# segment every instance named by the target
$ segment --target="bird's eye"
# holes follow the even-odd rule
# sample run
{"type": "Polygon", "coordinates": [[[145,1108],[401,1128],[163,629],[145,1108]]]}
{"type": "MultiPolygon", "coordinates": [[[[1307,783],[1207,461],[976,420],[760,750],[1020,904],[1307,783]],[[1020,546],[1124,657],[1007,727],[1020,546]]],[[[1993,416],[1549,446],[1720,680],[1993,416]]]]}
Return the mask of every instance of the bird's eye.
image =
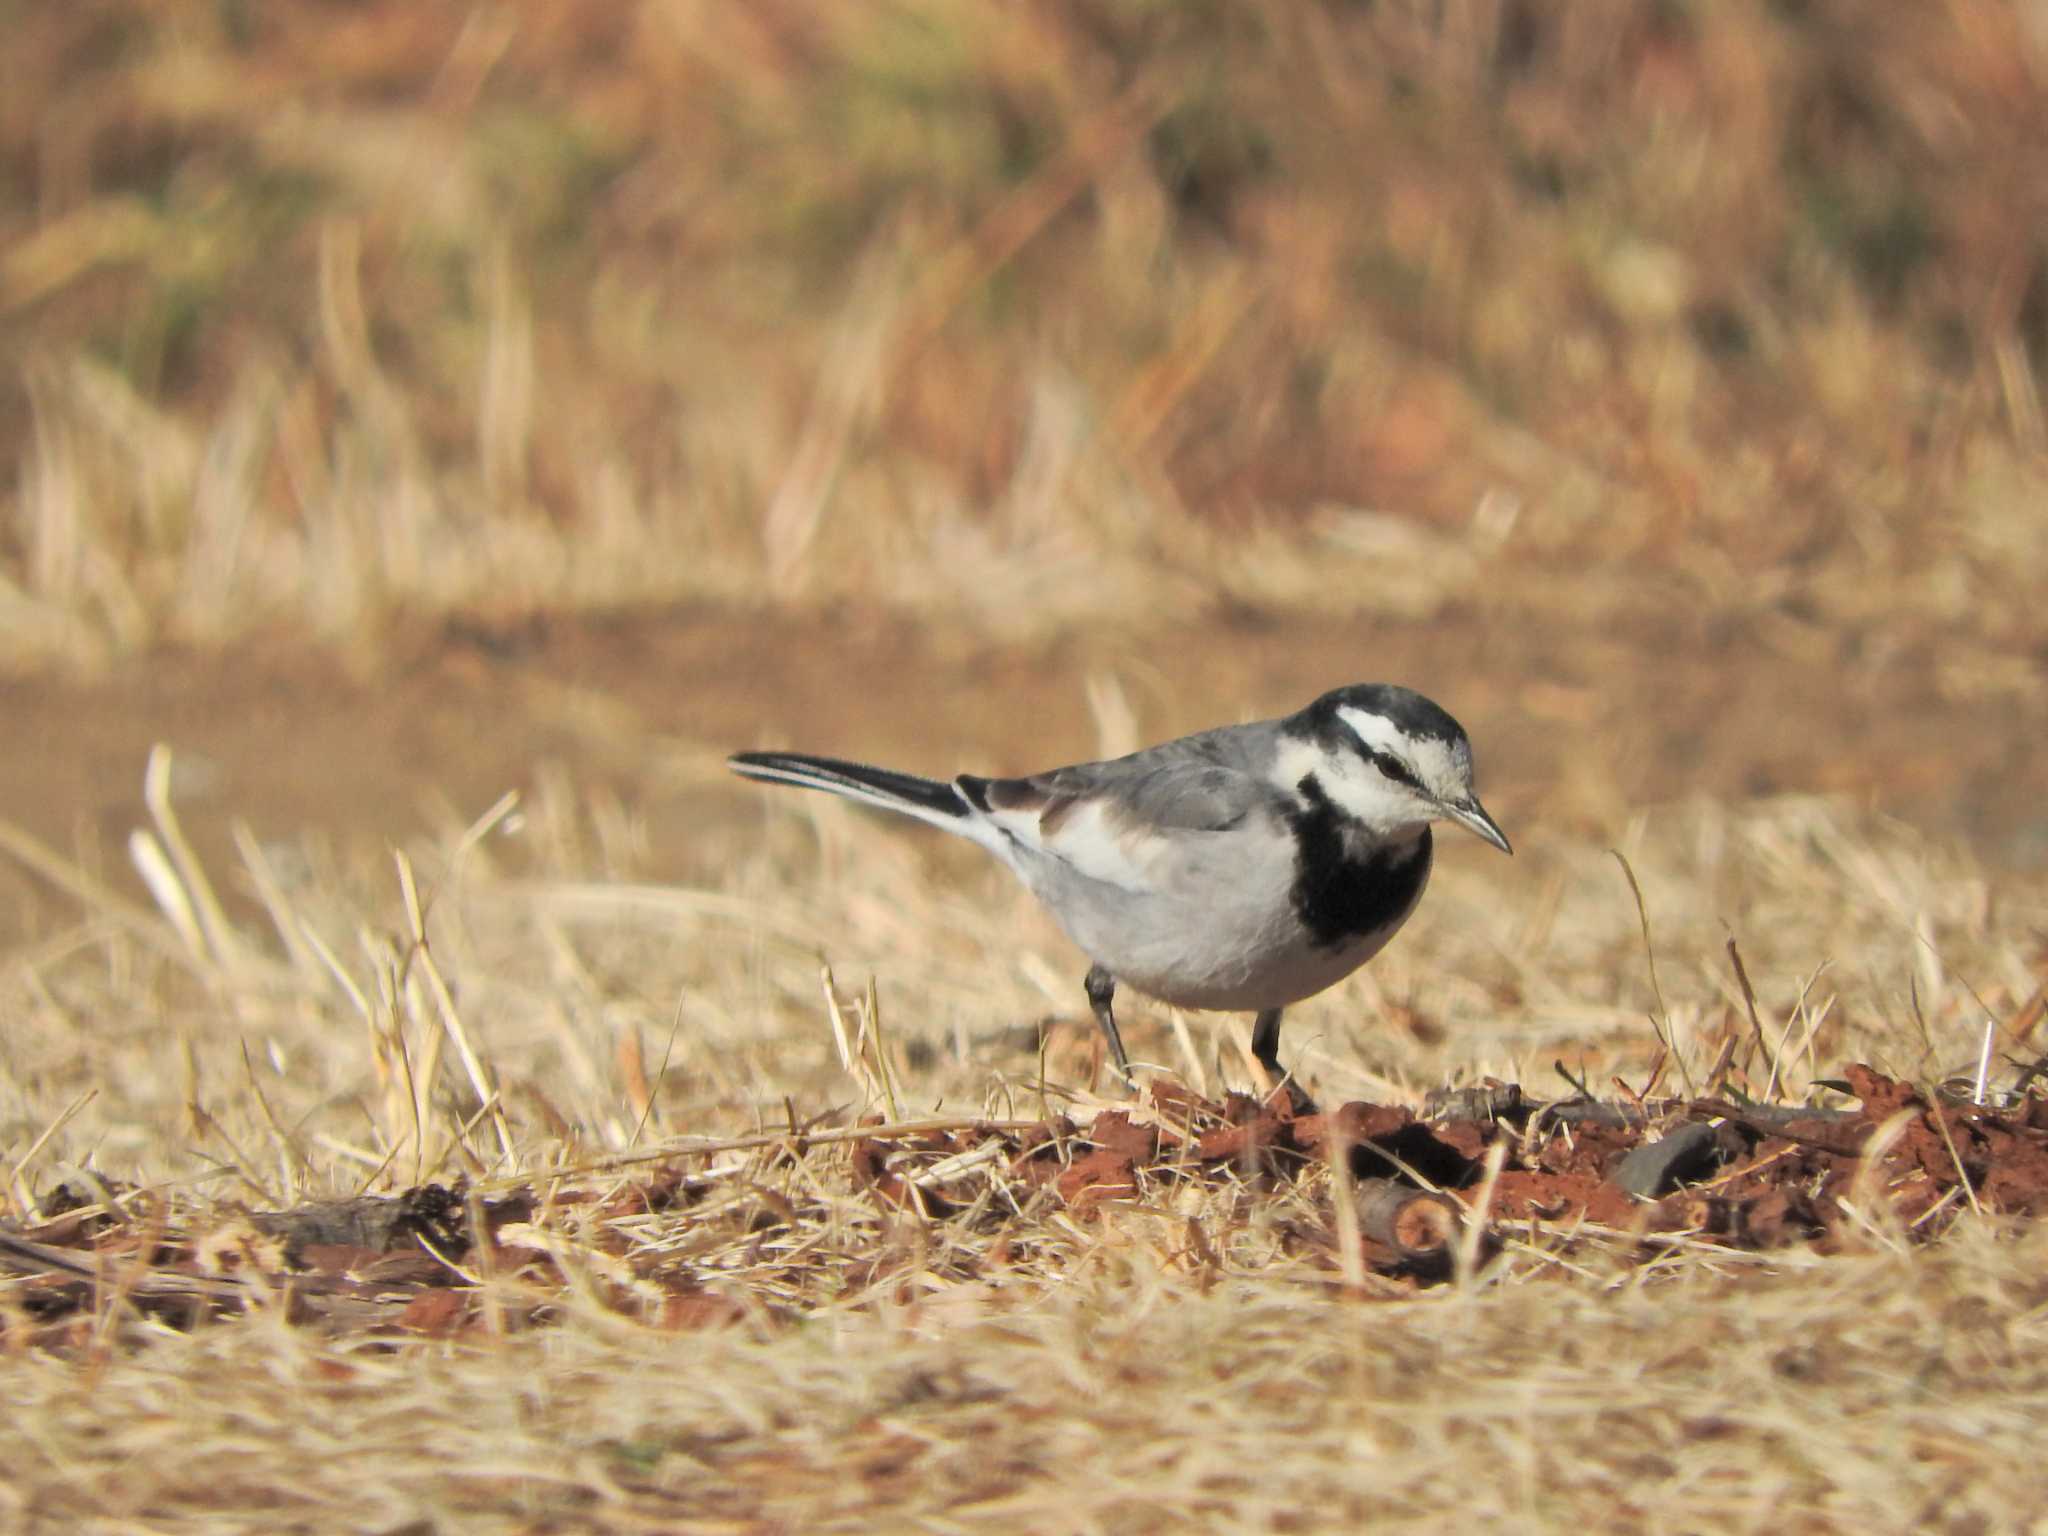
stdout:
{"type": "Polygon", "coordinates": [[[1380,772],[1389,779],[1419,792],[1422,787],[1419,779],[1407,765],[1391,754],[1383,751],[1374,751],[1371,755],[1372,760],[1380,772]]]}

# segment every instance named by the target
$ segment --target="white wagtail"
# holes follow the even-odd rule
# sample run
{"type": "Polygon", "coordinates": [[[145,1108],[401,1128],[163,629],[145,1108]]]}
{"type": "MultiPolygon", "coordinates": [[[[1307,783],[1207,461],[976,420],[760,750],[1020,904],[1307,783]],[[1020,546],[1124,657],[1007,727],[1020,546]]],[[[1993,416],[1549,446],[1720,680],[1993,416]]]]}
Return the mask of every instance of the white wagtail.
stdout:
{"type": "Polygon", "coordinates": [[[1433,820],[1455,821],[1505,853],[1511,844],[1475,796],[1469,739],[1456,721],[1433,701],[1401,686],[1363,684],[1333,690],[1290,717],[1207,730],[1121,757],[1018,778],[956,777],[948,783],[830,758],[777,752],[735,754],[728,765],[743,777],[820,789],[919,819],[977,842],[1008,864],[1091,960],[1085,991],[1118,1070],[1129,1083],[1131,1071],[1111,1008],[1119,980],[1170,1004],[1199,1009],[1255,1011],[1253,1055],[1277,1083],[1284,1077],[1276,1055],[1282,1009],[1334,985],[1377,953],[1413,911],[1431,871],[1433,820]]]}

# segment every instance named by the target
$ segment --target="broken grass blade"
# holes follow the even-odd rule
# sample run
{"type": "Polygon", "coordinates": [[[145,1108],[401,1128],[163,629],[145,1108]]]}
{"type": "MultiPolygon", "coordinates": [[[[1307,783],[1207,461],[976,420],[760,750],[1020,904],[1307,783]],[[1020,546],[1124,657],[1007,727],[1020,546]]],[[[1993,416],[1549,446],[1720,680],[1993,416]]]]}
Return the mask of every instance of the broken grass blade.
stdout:
{"type": "Polygon", "coordinates": [[[155,836],[142,828],[130,833],[128,844],[131,861],[162,914],[185,945],[192,958],[213,969],[217,962],[209,950],[189,897],[173,865],[155,836]]]}
{"type": "Polygon", "coordinates": [[[509,1166],[517,1163],[516,1146],[489,1073],[468,1034],[427,941],[423,910],[409,858],[401,851],[394,854],[409,922],[413,925],[414,956],[419,974],[425,978],[441,1026],[454,1045],[479,1102],[489,1107],[503,1156],[509,1166]]]}
{"type": "Polygon", "coordinates": [[[450,858],[450,871],[458,871],[469,853],[494,831],[514,816],[520,801],[520,792],[515,789],[507,791],[467,828],[459,838],[450,858]]]}
{"type": "Polygon", "coordinates": [[[871,972],[864,996],[863,1014],[866,1034],[872,1043],[875,1067],[883,1092],[889,1120],[894,1121],[900,1117],[891,1068],[887,1060],[883,1032],[877,980],[871,972]]]}
{"type": "Polygon", "coordinates": [[[300,937],[349,1000],[361,1018],[374,1030],[376,1022],[376,1015],[367,997],[347,973],[331,949],[305,919],[296,919],[296,925],[300,937]]]}
{"type": "Polygon", "coordinates": [[[1488,1146],[1480,1185],[1466,1205],[1464,1224],[1453,1252],[1453,1271],[1456,1284],[1461,1292],[1471,1292],[1477,1276],[1478,1262],[1485,1237],[1490,1225],[1490,1212],[1497,1183],[1508,1154],[1508,1142],[1502,1137],[1488,1146]]]}
{"type": "Polygon", "coordinates": [[[859,1082],[862,1076],[857,1070],[841,1007],[837,996],[835,980],[829,963],[820,966],[820,977],[829,1023],[842,1070],[859,1082]]]}
{"type": "Polygon", "coordinates": [[[84,1090],[50,1121],[15,1162],[9,1174],[9,1188],[22,1215],[29,1220],[41,1220],[39,1208],[29,1196],[23,1180],[26,1171],[56,1134],[98,1094],[98,1087],[91,1087],[84,1090]]]}
{"type": "Polygon", "coordinates": [[[1676,1048],[1669,1012],[1658,975],[1650,922],[1642,890],[1628,858],[1617,848],[1609,848],[1609,852],[1621,866],[1636,905],[1651,986],[1656,1004],[1656,1012],[1651,1021],[1654,1032],[1676,1066],[1687,1097],[1695,1096],[1696,1091],[1680,1051],[1676,1048]]]}
{"type": "Polygon", "coordinates": [[[230,834],[259,899],[271,920],[273,928],[291,961],[303,980],[317,979],[320,969],[318,960],[307,946],[302,936],[303,920],[291,907],[282,882],[262,845],[246,823],[238,819],[231,824],[230,834]]]}
{"type": "Polygon", "coordinates": [[[246,948],[221,906],[202,865],[184,835],[171,801],[172,751],[165,743],[153,745],[144,774],[144,801],[188,898],[200,931],[204,934],[208,954],[226,970],[238,969],[246,948]]]}
{"type": "Polygon", "coordinates": [[[635,1124],[627,1142],[627,1151],[638,1144],[650,1121],[672,1062],[674,1048],[679,1035],[685,995],[679,990],[669,1036],[665,1044],[663,1056],[651,1088],[646,1096],[646,1103],[635,1124]]]}
{"type": "Polygon", "coordinates": [[[1957,1174],[1959,1188],[1966,1197],[1973,1212],[1980,1220],[1985,1214],[1960,1155],[1947,1123],[1947,1114],[1938,1102],[1930,1105],[1926,1113],[1936,1126],[1957,1174]]]}
{"type": "Polygon", "coordinates": [[[149,911],[108,890],[12,824],[0,820],[0,849],[34,874],[160,954],[197,971],[206,981],[216,980],[217,970],[202,953],[196,953],[149,911]]]}
{"type": "MultiPolygon", "coordinates": [[[[1774,1084],[1780,1076],[1777,1057],[1770,1047],[1762,1027],[1753,987],[1740,954],[1736,939],[1731,932],[1727,940],[1727,950],[1744,1002],[1756,1046],[1760,1049],[1769,1068],[1769,1081],[1774,1084]]],[[[1746,1083],[1754,1082],[1746,1077],[1746,1083]]]]}
{"type": "Polygon", "coordinates": [[[1359,1200],[1351,1165],[1353,1139],[1345,1133],[1342,1117],[1331,1116],[1325,1123],[1331,1128],[1326,1143],[1334,1209],[1334,1221],[1341,1270],[1347,1288],[1358,1294],[1364,1294],[1367,1275],[1363,1245],[1359,1200]]]}
{"type": "Polygon", "coordinates": [[[951,1182],[980,1167],[1004,1160],[1012,1154],[1001,1141],[991,1139],[972,1149],[940,1160],[912,1177],[911,1182],[921,1189],[929,1189],[951,1182]]]}

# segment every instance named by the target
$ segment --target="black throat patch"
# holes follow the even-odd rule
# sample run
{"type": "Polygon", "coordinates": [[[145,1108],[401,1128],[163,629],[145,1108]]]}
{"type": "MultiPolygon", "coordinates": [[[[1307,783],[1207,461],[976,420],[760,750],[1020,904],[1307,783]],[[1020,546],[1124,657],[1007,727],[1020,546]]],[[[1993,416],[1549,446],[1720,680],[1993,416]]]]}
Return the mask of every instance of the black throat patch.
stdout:
{"type": "Polygon", "coordinates": [[[1426,826],[1411,848],[1359,857],[1347,847],[1342,830],[1343,816],[1311,773],[1296,785],[1306,804],[1285,813],[1298,844],[1295,878],[1291,893],[1294,906],[1317,946],[1330,949],[1396,922],[1413,906],[1428,876],[1432,859],[1432,835],[1426,826]]]}

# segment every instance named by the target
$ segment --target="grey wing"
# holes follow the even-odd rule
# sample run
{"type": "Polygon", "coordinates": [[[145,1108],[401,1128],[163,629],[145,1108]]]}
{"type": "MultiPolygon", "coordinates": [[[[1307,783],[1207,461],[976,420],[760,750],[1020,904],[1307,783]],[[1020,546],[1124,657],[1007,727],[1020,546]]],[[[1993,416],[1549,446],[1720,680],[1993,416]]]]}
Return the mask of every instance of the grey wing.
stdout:
{"type": "Polygon", "coordinates": [[[1204,752],[1179,751],[1190,743],[1176,742],[1128,758],[1080,765],[1022,779],[961,781],[964,790],[1015,847],[1023,865],[1046,858],[1098,881],[1136,891],[1151,888],[1163,863],[1190,852],[1184,840],[1191,834],[1222,833],[1277,805],[1278,795],[1263,777],[1204,752]]]}
{"type": "Polygon", "coordinates": [[[1273,731],[1265,725],[1213,729],[1155,746],[1124,757],[1076,765],[1013,782],[1055,801],[1103,798],[1118,806],[1129,820],[1175,830],[1222,830],[1238,823],[1256,807],[1275,803],[1277,796],[1267,776],[1277,747],[1273,731]]]}
{"type": "Polygon", "coordinates": [[[1138,772],[1092,772],[1115,765],[1082,765],[1023,781],[1046,799],[1044,816],[1056,821],[1093,800],[1102,803],[1111,822],[1127,828],[1184,831],[1221,831],[1241,823],[1247,814],[1272,797],[1263,782],[1240,770],[1191,760],[1155,763],[1138,772]]]}

